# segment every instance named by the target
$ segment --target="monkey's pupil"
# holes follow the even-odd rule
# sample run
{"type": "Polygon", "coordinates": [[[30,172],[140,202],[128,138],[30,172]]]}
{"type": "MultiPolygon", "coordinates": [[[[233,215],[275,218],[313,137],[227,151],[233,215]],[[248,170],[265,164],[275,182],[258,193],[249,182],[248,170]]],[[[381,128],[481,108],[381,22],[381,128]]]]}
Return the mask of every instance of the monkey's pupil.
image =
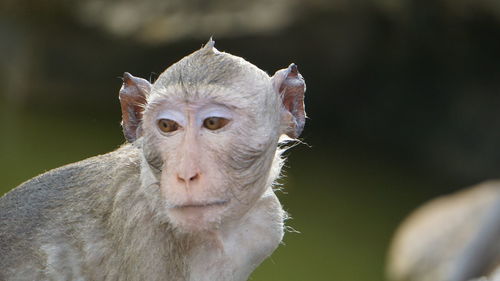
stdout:
{"type": "Polygon", "coordinates": [[[203,123],[203,126],[208,129],[211,130],[216,130],[221,128],[225,126],[229,121],[228,119],[220,117],[210,117],[206,119],[205,119],[203,123]]]}
{"type": "Polygon", "coordinates": [[[178,127],[176,122],[171,120],[166,119],[162,119],[158,121],[158,125],[163,132],[172,132],[176,130],[177,130],[178,127]]]}
{"type": "Polygon", "coordinates": [[[219,121],[218,123],[219,118],[211,117],[212,118],[207,118],[205,121],[205,127],[212,130],[215,130],[221,127],[220,125],[219,127],[219,121]]]}

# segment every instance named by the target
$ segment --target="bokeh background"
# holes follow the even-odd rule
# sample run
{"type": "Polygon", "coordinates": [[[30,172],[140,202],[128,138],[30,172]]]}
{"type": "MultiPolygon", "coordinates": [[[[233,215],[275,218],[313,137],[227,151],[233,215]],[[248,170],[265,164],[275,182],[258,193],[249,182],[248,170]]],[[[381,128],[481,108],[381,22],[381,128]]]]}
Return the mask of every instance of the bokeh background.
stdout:
{"type": "Polygon", "coordinates": [[[121,132],[118,93],[121,83],[120,76],[126,71],[153,81],[169,65],[195,50],[214,35],[217,48],[243,57],[271,74],[295,61],[307,82],[306,104],[309,119],[302,137],[307,144],[297,146],[290,151],[283,191],[278,196],[292,216],[288,223],[295,231],[288,232],[282,246],[252,276],[251,280],[348,280],[371,281],[384,280],[384,267],[387,248],[396,227],[409,212],[430,198],[488,179],[500,177],[500,2],[496,0],[308,0],[243,1],[159,0],[136,1],[72,0],[1,0],[0,6],[0,195],[37,174],[59,166],[113,150],[124,142],[121,132]]]}

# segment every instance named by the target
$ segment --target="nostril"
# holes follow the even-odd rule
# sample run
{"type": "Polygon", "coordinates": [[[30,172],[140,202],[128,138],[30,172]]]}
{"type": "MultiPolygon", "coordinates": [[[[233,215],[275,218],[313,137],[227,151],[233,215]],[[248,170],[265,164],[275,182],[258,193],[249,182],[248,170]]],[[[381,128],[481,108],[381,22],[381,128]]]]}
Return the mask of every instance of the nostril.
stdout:
{"type": "Polygon", "coordinates": [[[194,180],[198,179],[199,175],[197,172],[195,175],[189,178],[190,181],[194,181],[194,180]]]}
{"type": "Polygon", "coordinates": [[[184,178],[179,175],[177,175],[177,180],[180,182],[185,182],[184,178]]]}
{"type": "Polygon", "coordinates": [[[196,180],[200,177],[199,173],[197,173],[191,176],[186,176],[178,174],[177,175],[177,180],[184,183],[189,182],[195,181],[196,180]],[[187,179],[189,180],[186,180],[187,179]]]}

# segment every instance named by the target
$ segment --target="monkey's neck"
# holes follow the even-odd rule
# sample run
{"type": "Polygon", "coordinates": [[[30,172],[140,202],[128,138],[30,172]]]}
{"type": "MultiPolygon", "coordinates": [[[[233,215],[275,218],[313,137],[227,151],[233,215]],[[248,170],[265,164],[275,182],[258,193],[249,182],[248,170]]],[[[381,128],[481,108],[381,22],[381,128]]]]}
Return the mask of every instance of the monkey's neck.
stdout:
{"type": "Polygon", "coordinates": [[[190,281],[207,281],[211,280],[228,281],[246,281],[253,270],[276,249],[283,237],[283,222],[286,215],[273,191],[270,187],[258,201],[253,208],[240,219],[231,222],[225,225],[220,229],[209,234],[199,239],[187,260],[187,270],[190,281]]]}

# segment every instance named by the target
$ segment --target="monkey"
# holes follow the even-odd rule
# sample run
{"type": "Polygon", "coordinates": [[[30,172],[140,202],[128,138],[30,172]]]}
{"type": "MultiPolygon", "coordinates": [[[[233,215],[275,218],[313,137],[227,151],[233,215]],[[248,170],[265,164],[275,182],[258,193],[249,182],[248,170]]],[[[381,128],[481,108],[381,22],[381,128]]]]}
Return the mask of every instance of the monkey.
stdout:
{"type": "Polygon", "coordinates": [[[243,58],[216,50],[214,41],[210,39],[202,48],[186,56],[166,69],[153,83],[125,72],[119,95],[122,114],[122,126],[126,143],[114,151],[55,169],[25,182],[0,198],[0,280],[105,280],[232,281],[247,280],[252,271],[278,247],[284,235],[284,222],[287,216],[273,190],[284,162],[282,155],[289,142],[297,139],[304,128],[306,115],[304,105],[305,81],[294,63],[271,76],[243,58]]]}
{"type": "Polygon", "coordinates": [[[487,281],[500,281],[500,180],[492,180],[432,200],[416,210],[400,225],[396,232],[389,250],[387,266],[387,272],[388,280],[395,281],[464,281],[468,280],[487,281]]]}

